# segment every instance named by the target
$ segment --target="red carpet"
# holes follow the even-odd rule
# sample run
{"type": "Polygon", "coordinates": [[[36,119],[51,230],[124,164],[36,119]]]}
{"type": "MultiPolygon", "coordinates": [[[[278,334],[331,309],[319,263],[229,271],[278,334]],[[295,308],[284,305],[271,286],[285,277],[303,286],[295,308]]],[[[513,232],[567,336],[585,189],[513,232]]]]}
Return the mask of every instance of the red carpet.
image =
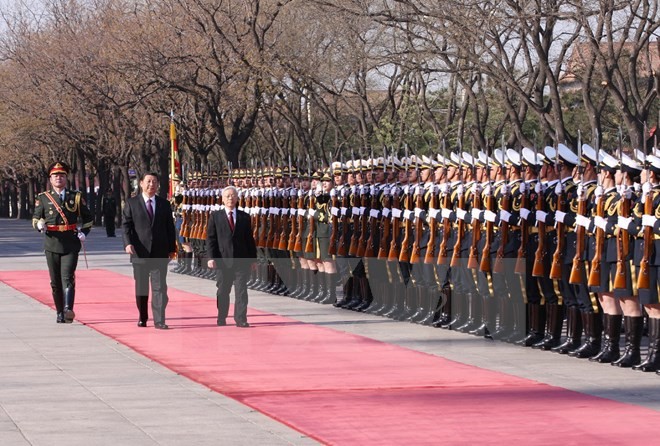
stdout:
{"type": "MultiPolygon", "coordinates": [[[[655,444],[657,435],[651,427],[660,421],[660,412],[590,396],[467,365],[360,337],[250,309],[248,318],[253,328],[217,327],[215,302],[213,298],[170,289],[167,321],[171,331],[137,328],[132,279],[109,271],[93,270],[77,272],[77,320],[183,375],[252,407],[324,443],[333,444],[508,444],[517,439],[540,444],[655,444]]],[[[0,272],[0,281],[52,307],[47,271],[25,272],[0,272]]]]}

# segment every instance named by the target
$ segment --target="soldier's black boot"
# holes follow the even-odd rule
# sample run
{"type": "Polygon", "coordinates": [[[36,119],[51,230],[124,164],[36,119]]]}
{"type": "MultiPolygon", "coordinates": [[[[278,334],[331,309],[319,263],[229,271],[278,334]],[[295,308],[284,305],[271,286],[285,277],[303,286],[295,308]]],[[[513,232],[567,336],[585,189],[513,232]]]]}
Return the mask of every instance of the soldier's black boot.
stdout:
{"type": "Polygon", "coordinates": [[[170,272],[175,273],[179,273],[183,270],[184,266],[183,264],[184,252],[183,250],[179,250],[177,253],[177,264],[174,268],[170,270],[170,272]]]}
{"type": "Polygon", "coordinates": [[[590,313],[582,312],[581,315],[584,327],[585,339],[583,343],[576,350],[569,352],[569,356],[579,358],[590,358],[597,355],[600,351],[602,342],[602,333],[603,329],[602,322],[602,315],[599,313],[590,313]]]}
{"type": "Polygon", "coordinates": [[[313,300],[318,295],[319,291],[319,273],[315,270],[309,270],[310,279],[309,282],[309,288],[308,292],[301,296],[300,299],[304,300],[309,301],[313,300]]]}
{"type": "Polygon", "coordinates": [[[445,285],[442,289],[440,299],[437,319],[433,321],[433,326],[437,328],[439,327],[443,327],[451,322],[453,318],[452,299],[452,293],[450,285],[445,285]]]}
{"type": "Polygon", "coordinates": [[[332,305],[338,308],[342,308],[350,302],[352,298],[353,294],[353,285],[354,281],[352,276],[349,276],[342,288],[342,293],[343,295],[341,299],[336,302],[336,303],[332,305]]]}
{"type": "Polygon", "coordinates": [[[482,301],[481,297],[475,294],[467,294],[468,304],[468,315],[463,324],[459,325],[454,329],[463,333],[468,333],[473,330],[477,328],[481,323],[481,312],[479,308],[477,303],[481,303],[482,301]]]}
{"type": "Polygon", "coordinates": [[[56,318],[56,323],[65,323],[64,313],[62,312],[58,312],[56,318]]]}
{"type": "Polygon", "coordinates": [[[498,321],[497,330],[491,334],[494,340],[505,340],[512,335],[514,326],[513,315],[513,310],[510,305],[509,297],[496,296],[495,298],[497,302],[497,317],[498,321]]]}
{"type": "Polygon", "coordinates": [[[324,304],[332,304],[336,303],[336,289],[337,273],[325,273],[325,290],[324,299],[318,302],[324,304]]]}
{"type": "Polygon", "coordinates": [[[611,365],[624,368],[631,368],[641,363],[641,359],[640,347],[643,327],[643,316],[637,316],[633,317],[625,315],[623,319],[625,331],[625,345],[623,353],[619,359],[611,363],[611,365]]]}
{"type": "Polygon", "coordinates": [[[644,372],[652,372],[660,370],[660,319],[648,317],[648,335],[649,337],[648,354],[645,360],[640,365],[633,366],[633,370],[640,370],[644,372]]]}
{"type": "Polygon", "coordinates": [[[72,323],[75,317],[75,312],[73,311],[74,307],[75,297],[75,288],[66,288],[64,291],[64,312],[63,310],[64,318],[66,323],[72,323]]]}
{"type": "Polygon", "coordinates": [[[435,286],[427,288],[426,294],[425,315],[419,322],[420,324],[425,325],[431,325],[435,319],[435,315],[438,309],[439,302],[441,298],[439,289],[435,286]]]}
{"type": "Polygon", "coordinates": [[[533,349],[550,350],[560,345],[563,322],[563,307],[558,304],[546,304],[546,333],[544,338],[540,341],[532,346],[533,349]]]}
{"type": "Polygon", "coordinates": [[[391,284],[390,288],[388,289],[388,293],[391,294],[391,303],[390,307],[385,310],[383,314],[384,317],[389,318],[396,319],[402,310],[405,295],[404,290],[400,283],[395,282],[391,284]]]}
{"type": "Polygon", "coordinates": [[[588,359],[593,362],[604,363],[611,363],[619,359],[620,355],[620,348],[619,348],[621,329],[622,315],[613,315],[605,314],[603,319],[604,331],[603,339],[600,353],[588,359]]]}
{"type": "Polygon", "coordinates": [[[136,305],[138,309],[139,313],[139,317],[138,324],[139,327],[145,327],[148,319],[148,296],[136,296],[136,305]]]}
{"type": "Polygon", "coordinates": [[[308,278],[307,269],[297,268],[297,285],[295,289],[288,296],[294,298],[299,298],[300,295],[304,293],[307,288],[308,284],[308,278]]]}
{"type": "Polygon", "coordinates": [[[359,281],[361,296],[362,294],[362,302],[360,305],[353,308],[355,311],[364,312],[370,306],[373,301],[373,295],[367,277],[361,277],[359,281]]]}
{"type": "Polygon", "coordinates": [[[535,303],[531,303],[527,305],[529,325],[528,335],[516,344],[527,347],[531,347],[544,339],[546,317],[545,310],[545,306],[535,303]]]}
{"type": "Polygon", "coordinates": [[[582,327],[582,321],[579,309],[575,306],[567,308],[567,331],[568,333],[567,338],[564,343],[550,350],[560,354],[566,354],[580,347],[581,343],[582,327]]]}
{"type": "Polygon", "coordinates": [[[179,273],[182,274],[190,274],[192,270],[192,266],[193,254],[192,252],[185,252],[184,250],[183,259],[183,267],[179,273]]]}

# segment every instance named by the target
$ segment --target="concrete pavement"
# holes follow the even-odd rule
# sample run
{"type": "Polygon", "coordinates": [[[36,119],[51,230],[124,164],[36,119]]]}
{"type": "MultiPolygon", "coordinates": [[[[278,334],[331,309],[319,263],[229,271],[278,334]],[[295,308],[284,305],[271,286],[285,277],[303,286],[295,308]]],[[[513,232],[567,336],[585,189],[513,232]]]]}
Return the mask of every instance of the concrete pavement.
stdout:
{"type": "MultiPolygon", "coordinates": [[[[304,435],[171,371],[81,324],[55,325],[53,310],[0,283],[0,353],[0,445],[19,445],[134,444],[138,445],[219,444],[302,444],[316,443],[304,435]]],[[[257,309],[351,333],[458,361],[594,395],[660,410],[660,376],[591,363],[586,361],[485,340],[453,332],[394,321],[378,317],[251,291],[250,306],[257,309]]],[[[0,220],[0,270],[46,270],[46,263],[41,248],[40,235],[33,231],[27,221],[0,220]]],[[[103,268],[130,276],[132,272],[119,238],[106,238],[103,228],[94,228],[86,244],[90,268],[103,268]]],[[[168,277],[169,286],[214,298],[216,285],[211,281],[173,274],[168,277]]],[[[86,268],[82,257],[78,269],[86,268]]]]}

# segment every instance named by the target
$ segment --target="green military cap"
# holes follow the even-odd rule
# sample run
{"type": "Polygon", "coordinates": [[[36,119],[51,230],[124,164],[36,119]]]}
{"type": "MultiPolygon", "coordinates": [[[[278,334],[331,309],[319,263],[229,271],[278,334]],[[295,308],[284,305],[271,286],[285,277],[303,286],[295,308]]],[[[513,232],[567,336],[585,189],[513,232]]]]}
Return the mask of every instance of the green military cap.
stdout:
{"type": "Polygon", "coordinates": [[[53,163],[48,167],[48,170],[49,176],[55,174],[63,174],[68,175],[70,171],[69,167],[66,163],[58,161],[53,163]]]}

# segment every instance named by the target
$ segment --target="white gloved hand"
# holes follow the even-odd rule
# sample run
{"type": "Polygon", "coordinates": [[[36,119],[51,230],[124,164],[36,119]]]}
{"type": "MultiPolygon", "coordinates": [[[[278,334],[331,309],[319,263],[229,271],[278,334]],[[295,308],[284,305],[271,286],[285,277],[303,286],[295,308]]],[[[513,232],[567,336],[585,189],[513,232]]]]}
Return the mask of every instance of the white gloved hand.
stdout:
{"type": "Polygon", "coordinates": [[[332,216],[337,217],[338,217],[340,212],[339,208],[335,207],[333,207],[332,206],[331,211],[332,216]]]}
{"type": "Polygon", "coordinates": [[[39,219],[37,223],[37,228],[40,232],[43,231],[46,225],[45,224],[45,220],[43,219],[39,219]]]}
{"type": "Polygon", "coordinates": [[[86,239],[86,237],[84,233],[82,232],[78,232],[77,235],[78,239],[82,242],[84,242],[86,239]]]}
{"type": "Polygon", "coordinates": [[[330,197],[333,198],[337,195],[337,192],[335,188],[334,188],[330,190],[330,197]]]}
{"type": "Polygon", "coordinates": [[[461,183],[457,188],[457,194],[459,197],[463,195],[465,192],[465,187],[463,183],[461,183]]]}
{"type": "Polygon", "coordinates": [[[596,227],[601,229],[605,231],[606,229],[607,224],[607,220],[604,218],[600,216],[595,216],[594,219],[594,223],[596,227]]]}
{"type": "Polygon", "coordinates": [[[471,215],[473,220],[480,220],[481,215],[482,211],[478,209],[472,209],[471,211],[471,215]]]}
{"type": "Polygon", "coordinates": [[[372,195],[372,196],[376,194],[376,187],[375,185],[371,185],[370,188],[370,195],[372,195]]]}
{"type": "Polygon", "coordinates": [[[492,195],[492,186],[490,183],[485,187],[484,191],[484,195],[488,196],[492,195]]]}
{"type": "Polygon", "coordinates": [[[577,188],[577,195],[578,197],[582,197],[584,194],[585,189],[582,183],[580,183],[577,188]]]}
{"type": "Polygon", "coordinates": [[[410,187],[409,185],[405,185],[403,188],[403,193],[407,195],[409,192],[410,187]]]}
{"type": "Polygon", "coordinates": [[[520,211],[520,215],[523,220],[527,220],[530,213],[530,210],[525,208],[521,208],[520,211]]]}
{"type": "Polygon", "coordinates": [[[405,210],[403,214],[403,217],[406,219],[410,220],[412,219],[414,215],[412,211],[408,210],[405,210]]]}
{"type": "Polygon", "coordinates": [[[594,197],[597,199],[603,195],[604,191],[603,187],[599,185],[596,188],[594,191],[594,197]]]}
{"type": "Polygon", "coordinates": [[[457,217],[464,221],[467,221],[466,217],[468,216],[468,212],[462,209],[456,209],[457,217]]]}
{"type": "Polygon", "coordinates": [[[379,218],[379,210],[375,209],[370,209],[369,216],[372,218],[379,218]]]}
{"type": "Polygon", "coordinates": [[[390,214],[391,214],[391,210],[388,208],[383,208],[382,210],[382,214],[384,218],[389,218],[390,214]]]}
{"type": "Polygon", "coordinates": [[[500,190],[500,191],[502,195],[508,195],[510,191],[508,184],[503,184],[500,190]]]}
{"type": "Polygon", "coordinates": [[[401,209],[393,208],[392,211],[392,217],[395,218],[400,218],[402,214],[402,213],[401,209]]]}
{"type": "Polygon", "coordinates": [[[555,193],[558,195],[562,193],[563,191],[563,185],[561,181],[558,181],[555,187],[555,193]]]}
{"type": "Polygon", "coordinates": [[[591,221],[588,217],[581,215],[577,215],[576,218],[576,225],[582,226],[586,229],[588,229],[590,225],[591,221]]]}
{"type": "Polygon", "coordinates": [[[622,229],[627,230],[629,230],[630,225],[632,221],[632,218],[628,217],[618,216],[617,222],[617,226],[622,229]]]}
{"type": "Polygon", "coordinates": [[[543,211],[537,210],[536,213],[536,220],[539,222],[546,223],[548,213],[547,215],[547,213],[543,211]]]}
{"type": "Polygon", "coordinates": [[[510,223],[510,220],[511,216],[510,212],[504,210],[500,210],[500,220],[507,221],[505,222],[510,223]]]}
{"type": "Polygon", "coordinates": [[[555,213],[555,219],[557,222],[564,223],[564,218],[565,220],[566,213],[558,210],[555,213]]]}
{"type": "Polygon", "coordinates": [[[472,194],[474,195],[478,195],[481,193],[482,189],[481,184],[477,183],[474,183],[472,187],[472,194]]]}
{"type": "Polygon", "coordinates": [[[446,208],[442,208],[441,213],[442,217],[446,219],[450,218],[452,213],[452,212],[450,209],[446,208]]]}
{"type": "Polygon", "coordinates": [[[652,215],[644,214],[642,217],[642,225],[646,227],[654,227],[657,221],[656,217],[652,215]]]}
{"type": "Polygon", "coordinates": [[[522,181],[519,188],[519,190],[523,195],[527,190],[528,184],[524,181],[522,181]]]}
{"type": "Polygon", "coordinates": [[[341,209],[340,207],[341,213],[342,217],[343,216],[347,215],[348,208],[344,207],[342,207],[341,209]]]}
{"type": "Polygon", "coordinates": [[[449,183],[442,183],[439,187],[440,191],[442,194],[446,194],[449,193],[450,189],[450,187],[449,183]]]}
{"type": "Polygon", "coordinates": [[[539,181],[535,183],[535,192],[540,195],[541,194],[543,193],[544,189],[544,188],[543,184],[539,181]]]}
{"type": "Polygon", "coordinates": [[[437,220],[440,213],[440,210],[432,208],[430,208],[429,211],[429,215],[431,219],[437,220]]]}
{"type": "Polygon", "coordinates": [[[652,187],[651,183],[647,181],[642,186],[642,192],[645,194],[647,194],[651,191],[652,187]]]}
{"type": "Polygon", "coordinates": [[[496,219],[497,216],[498,215],[493,212],[489,210],[485,210],[487,211],[484,211],[484,219],[489,222],[494,223],[496,219]]]}
{"type": "Polygon", "coordinates": [[[314,218],[314,217],[316,214],[316,210],[312,209],[311,209],[309,210],[308,211],[308,218],[310,219],[314,218]]]}
{"type": "Polygon", "coordinates": [[[414,214],[417,219],[422,219],[423,221],[426,217],[426,214],[424,210],[420,208],[415,208],[414,210],[414,214]]]}
{"type": "Polygon", "coordinates": [[[621,195],[622,195],[624,199],[626,199],[630,200],[632,197],[632,192],[633,192],[632,188],[628,187],[625,187],[622,192],[621,195]]]}

